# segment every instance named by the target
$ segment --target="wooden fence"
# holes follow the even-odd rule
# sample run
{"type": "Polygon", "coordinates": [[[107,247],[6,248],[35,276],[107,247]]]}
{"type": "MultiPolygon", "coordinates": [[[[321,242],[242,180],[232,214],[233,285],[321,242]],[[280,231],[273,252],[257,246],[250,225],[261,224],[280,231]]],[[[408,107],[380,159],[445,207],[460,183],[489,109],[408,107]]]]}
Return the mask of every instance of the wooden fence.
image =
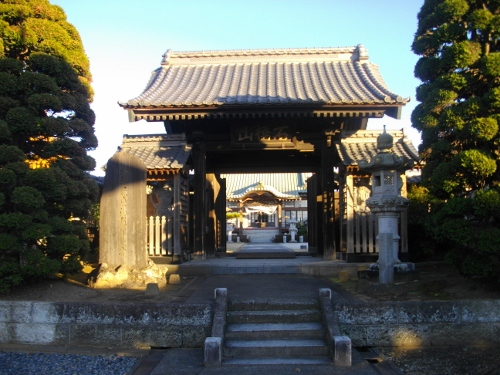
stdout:
{"type": "Polygon", "coordinates": [[[354,217],[353,230],[354,234],[352,240],[353,241],[354,253],[359,254],[373,254],[378,253],[377,245],[376,243],[377,223],[375,215],[370,212],[362,211],[358,212],[354,212],[354,217]]]}
{"type": "Polygon", "coordinates": [[[169,256],[173,254],[173,232],[173,219],[165,216],[150,216],[147,220],[147,250],[149,256],[169,256]]]}

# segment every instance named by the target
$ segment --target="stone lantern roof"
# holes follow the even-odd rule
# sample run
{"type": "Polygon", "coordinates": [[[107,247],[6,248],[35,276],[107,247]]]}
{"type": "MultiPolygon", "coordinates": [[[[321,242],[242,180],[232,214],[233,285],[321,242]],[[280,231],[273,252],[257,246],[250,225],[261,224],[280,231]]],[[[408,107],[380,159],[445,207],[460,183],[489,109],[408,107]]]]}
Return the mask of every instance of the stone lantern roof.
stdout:
{"type": "Polygon", "coordinates": [[[379,152],[384,153],[391,152],[393,147],[393,136],[390,134],[386,132],[386,127],[384,124],[384,129],[382,134],[380,134],[377,138],[377,148],[379,152]]]}
{"type": "Polygon", "coordinates": [[[393,136],[387,133],[384,125],[384,132],[377,137],[377,145],[378,153],[368,161],[364,160],[359,160],[358,165],[361,170],[371,172],[383,170],[395,170],[402,172],[412,168],[415,164],[414,160],[404,156],[399,156],[392,152],[393,144],[393,136]]]}

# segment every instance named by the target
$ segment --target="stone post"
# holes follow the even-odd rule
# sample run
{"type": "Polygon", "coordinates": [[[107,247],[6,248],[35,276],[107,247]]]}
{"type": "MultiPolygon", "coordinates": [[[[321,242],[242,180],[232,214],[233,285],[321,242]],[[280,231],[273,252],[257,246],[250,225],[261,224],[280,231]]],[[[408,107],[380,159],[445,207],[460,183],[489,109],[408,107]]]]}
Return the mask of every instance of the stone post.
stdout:
{"type": "Polygon", "coordinates": [[[401,212],[393,211],[387,212],[381,212],[375,213],[378,221],[378,227],[379,231],[378,235],[379,247],[380,249],[380,235],[391,233],[392,241],[387,249],[390,250],[390,253],[394,260],[394,263],[401,263],[398,256],[399,248],[399,243],[400,237],[398,234],[398,220],[401,212]]]}
{"type": "Polygon", "coordinates": [[[226,323],[227,307],[227,288],[218,288],[214,289],[215,305],[212,327],[212,336],[205,339],[204,350],[204,362],[206,367],[218,366],[222,366],[222,351],[224,340],[224,335],[226,323]]]}
{"type": "Polygon", "coordinates": [[[393,233],[379,233],[378,238],[379,253],[379,257],[377,263],[379,267],[379,284],[390,284],[394,282],[394,265],[395,261],[393,251],[393,233]]]}
{"type": "Polygon", "coordinates": [[[119,151],[108,161],[100,207],[100,239],[99,262],[107,264],[111,269],[121,265],[125,265],[135,268],[144,268],[149,264],[146,250],[146,230],[147,224],[146,219],[147,189],[146,177],[147,169],[142,161],[131,155],[119,151]]]}
{"type": "Polygon", "coordinates": [[[331,346],[333,358],[333,362],[335,366],[352,366],[352,346],[351,339],[341,333],[338,325],[338,321],[332,306],[332,291],[328,288],[319,288],[319,301],[323,320],[327,328],[327,340],[331,346]]]}

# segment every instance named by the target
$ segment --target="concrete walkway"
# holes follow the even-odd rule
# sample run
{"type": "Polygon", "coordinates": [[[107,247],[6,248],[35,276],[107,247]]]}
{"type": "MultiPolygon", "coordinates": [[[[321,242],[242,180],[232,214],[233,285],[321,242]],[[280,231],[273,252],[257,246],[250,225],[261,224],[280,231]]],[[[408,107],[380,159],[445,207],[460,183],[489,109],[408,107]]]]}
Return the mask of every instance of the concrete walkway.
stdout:
{"type": "Polygon", "coordinates": [[[269,365],[265,366],[261,365],[251,366],[224,366],[212,368],[207,368],[203,367],[203,349],[172,349],[166,351],[163,357],[153,371],[146,373],[138,372],[140,367],[130,375],[239,375],[289,375],[293,374],[308,375],[330,375],[334,374],[355,375],[363,375],[398,374],[395,372],[380,372],[367,362],[360,358],[353,360],[353,366],[349,367],[337,367],[330,365],[269,365]]]}
{"type": "MultiPolygon", "coordinates": [[[[304,375],[351,374],[369,375],[380,374],[397,374],[396,370],[384,363],[380,364],[372,364],[365,360],[354,348],[352,367],[338,367],[331,365],[265,365],[243,366],[225,366],[214,368],[205,368],[203,364],[203,349],[169,349],[167,350],[152,350],[148,356],[144,358],[131,375],[227,375],[231,374],[246,375],[286,375],[299,373],[304,375]]],[[[317,298],[319,288],[331,288],[333,292],[332,298],[337,301],[344,301],[357,302],[355,298],[337,289],[325,278],[308,275],[276,274],[248,274],[244,275],[214,275],[198,277],[190,287],[193,293],[183,303],[210,303],[214,301],[214,288],[227,288],[229,300],[234,301],[249,300],[253,301],[312,300],[317,298]]]]}
{"type": "MultiPolygon", "coordinates": [[[[277,301],[290,300],[296,301],[305,300],[312,300],[317,298],[319,288],[328,288],[332,286],[327,279],[308,275],[278,274],[248,274],[244,276],[238,275],[214,275],[198,277],[191,286],[192,292],[190,296],[184,303],[210,303],[214,301],[214,288],[227,288],[229,300],[277,301]]],[[[265,365],[243,366],[225,366],[213,368],[204,368],[203,363],[203,349],[169,349],[163,351],[153,350],[148,357],[144,358],[132,375],[172,375],[176,374],[209,375],[221,374],[256,375],[279,375],[300,373],[308,375],[339,374],[379,374],[374,367],[354,351],[352,367],[336,367],[332,365],[265,365]]],[[[343,296],[333,290],[332,297],[335,301],[345,301],[349,299],[348,295],[343,296]]]]}
{"type": "Polygon", "coordinates": [[[306,249],[300,247],[307,247],[307,244],[301,243],[294,243],[280,244],[266,243],[252,244],[248,245],[244,243],[227,243],[227,253],[222,257],[212,257],[202,260],[194,260],[178,265],[168,265],[168,273],[178,273],[184,277],[215,275],[246,274],[300,274],[322,276],[338,276],[341,270],[347,270],[349,275],[356,276],[359,269],[367,269],[371,263],[350,263],[340,260],[325,260],[320,257],[316,257],[310,256],[306,249]],[[243,250],[245,246],[253,247],[255,245],[261,251],[264,249],[282,251],[283,246],[296,254],[296,259],[238,259],[232,255],[243,250]]]}
{"type": "MultiPolygon", "coordinates": [[[[228,299],[233,301],[248,300],[268,301],[269,300],[291,300],[295,301],[304,300],[316,300],[318,295],[319,288],[326,288],[334,286],[325,279],[308,275],[278,274],[250,274],[246,275],[216,275],[201,277],[194,281],[196,288],[189,298],[184,303],[212,303],[214,299],[213,296],[215,288],[228,288],[228,299]]],[[[346,302],[346,298],[338,293],[334,292],[334,299],[338,301],[346,302]]]]}

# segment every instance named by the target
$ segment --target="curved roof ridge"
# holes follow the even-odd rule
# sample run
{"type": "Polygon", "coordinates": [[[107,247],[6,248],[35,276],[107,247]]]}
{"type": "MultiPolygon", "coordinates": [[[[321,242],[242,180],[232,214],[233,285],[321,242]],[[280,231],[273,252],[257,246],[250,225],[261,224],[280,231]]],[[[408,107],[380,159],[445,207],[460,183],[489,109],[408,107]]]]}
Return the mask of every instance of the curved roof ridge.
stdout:
{"type": "Polygon", "coordinates": [[[265,188],[271,187],[281,193],[280,197],[286,198],[290,196],[297,200],[301,193],[305,193],[307,188],[305,185],[305,180],[312,174],[300,172],[298,173],[283,173],[279,174],[271,173],[230,174],[221,174],[222,178],[226,179],[226,190],[228,198],[237,199],[252,191],[259,191],[257,190],[251,190],[259,186],[265,190],[274,193],[274,190],[265,188]]]}
{"type": "Polygon", "coordinates": [[[248,62],[253,60],[261,62],[264,60],[275,61],[317,61],[318,59],[322,61],[328,60],[337,61],[355,61],[368,60],[368,51],[360,44],[356,46],[344,47],[322,47],[300,48],[247,49],[221,50],[185,51],[173,51],[169,49],[163,54],[161,64],[162,66],[171,65],[201,64],[205,63],[214,64],[225,64],[241,62],[248,62]]]}
{"type": "Polygon", "coordinates": [[[221,110],[226,113],[246,110],[250,108],[266,112],[270,106],[274,111],[291,112],[309,111],[312,106],[328,111],[330,116],[346,110],[354,116],[361,115],[352,106],[358,106],[379,112],[398,118],[401,109],[409,100],[393,93],[384,82],[376,64],[369,63],[368,52],[361,44],[354,47],[274,49],[184,52],[175,53],[169,50],[165,53],[162,66],[154,72],[145,89],[140,95],[125,102],[119,102],[120,106],[130,110],[131,121],[145,120],[150,121],[161,121],[169,119],[187,119],[210,116],[212,112],[207,112],[206,108],[221,110]]]}
{"type": "Polygon", "coordinates": [[[280,198],[295,199],[300,199],[298,196],[290,194],[286,194],[281,192],[271,185],[264,184],[261,182],[259,182],[254,185],[246,189],[246,191],[240,194],[231,196],[231,198],[239,198],[256,191],[267,191],[280,198]]]}

